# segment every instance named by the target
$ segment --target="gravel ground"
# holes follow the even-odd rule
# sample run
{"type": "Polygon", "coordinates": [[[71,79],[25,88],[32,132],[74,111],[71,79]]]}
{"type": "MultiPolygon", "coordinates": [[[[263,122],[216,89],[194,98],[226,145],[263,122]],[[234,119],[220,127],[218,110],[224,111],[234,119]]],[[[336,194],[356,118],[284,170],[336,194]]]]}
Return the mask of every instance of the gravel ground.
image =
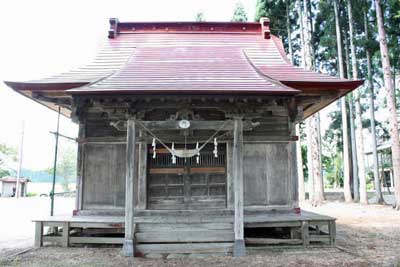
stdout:
{"type": "MultiPolygon", "coordinates": [[[[217,257],[192,259],[188,258],[169,260],[158,259],[128,258],[121,256],[119,247],[110,248],[69,248],[47,247],[25,251],[31,247],[27,242],[32,242],[33,224],[27,231],[20,228],[29,223],[27,216],[18,216],[19,222],[15,224],[14,212],[6,220],[0,219],[0,266],[17,266],[52,267],[61,266],[65,267],[80,266],[141,266],[145,267],[166,266],[182,267],[199,266],[209,267],[214,266],[269,266],[273,267],[296,266],[387,266],[400,267],[400,213],[388,206],[349,204],[337,202],[330,202],[316,208],[304,204],[302,209],[337,217],[337,248],[296,248],[257,250],[250,251],[248,256],[237,259],[230,257],[217,257]],[[3,237],[5,221],[12,221],[15,226],[15,233],[8,230],[7,238],[3,237]],[[17,256],[18,252],[24,252],[17,256]]],[[[58,212],[67,211],[73,207],[73,199],[59,201],[65,209],[58,212]]],[[[22,210],[29,209],[32,216],[32,207],[25,203],[17,207],[22,210]]],[[[48,199],[44,201],[35,199],[35,205],[48,205],[48,199]]],[[[4,202],[0,200],[0,211],[4,211],[4,202]]],[[[12,203],[8,202],[7,205],[18,205],[18,203],[12,203]]],[[[46,208],[43,208],[40,212],[46,212],[46,208]]],[[[11,223],[9,222],[7,227],[11,227],[11,223]]]]}

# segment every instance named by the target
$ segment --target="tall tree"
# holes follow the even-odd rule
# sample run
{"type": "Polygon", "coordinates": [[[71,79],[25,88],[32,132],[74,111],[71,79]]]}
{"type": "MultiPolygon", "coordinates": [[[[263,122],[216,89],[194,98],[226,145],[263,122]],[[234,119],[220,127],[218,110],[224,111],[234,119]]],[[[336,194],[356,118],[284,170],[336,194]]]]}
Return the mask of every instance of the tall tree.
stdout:
{"type": "MultiPolygon", "coordinates": [[[[350,183],[349,148],[348,129],[347,112],[346,101],[345,97],[342,97],[340,101],[341,101],[342,122],[343,140],[343,161],[344,175],[344,196],[346,202],[352,202],[352,197],[351,192],[350,183]]],[[[342,51],[342,45],[341,30],[339,16],[339,7],[338,0],[333,0],[334,11],[336,32],[337,42],[337,53],[339,69],[339,74],[340,78],[344,78],[344,67],[342,51]]]]}
{"type": "MultiPolygon", "coordinates": [[[[348,104],[349,108],[350,135],[351,153],[351,157],[352,177],[353,182],[352,186],[353,190],[353,198],[355,202],[359,201],[359,189],[358,176],[357,155],[356,142],[354,120],[353,94],[351,93],[346,96],[346,100],[348,104]]],[[[344,35],[345,51],[346,65],[345,63],[347,75],[346,78],[350,79],[352,77],[351,72],[350,62],[349,45],[348,40],[346,32],[344,35]]]]}
{"type": "Polygon", "coordinates": [[[198,12],[195,17],[195,21],[197,22],[201,22],[205,21],[204,14],[203,12],[198,12]]]}
{"type": "Polygon", "coordinates": [[[292,64],[294,64],[293,46],[292,44],[291,31],[292,33],[291,29],[290,14],[289,10],[290,8],[290,0],[286,0],[286,25],[288,42],[289,58],[292,64]]]}
{"type": "Polygon", "coordinates": [[[373,174],[374,180],[375,196],[379,204],[384,202],[382,193],[381,188],[379,176],[379,164],[377,146],[377,140],[375,120],[375,115],[374,92],[374,86],[372,72],[372,66],[371,51],[369,43],[369,26],[367,13],[365,9],[363,13],[364,23],[364,28],[366,48],[367,73],[368,86],[369,92],[369,100],[370,120],[371,138],[373,162],[373,174]]]}
{"type": "Polygon", "coordinates": [[[233,22],[246,22],[248,20],[246,12],[242,3],[243,2],[238,1],[236,4],[233,16],[231,20],[233,22]]]}
{"type": "Polygon", "coordinates": [[[299,138],[299,139],[296,143],[296,154],[297,162],[298,182],[298,187],[299,201],[301,202],[305,200],[305,186],[304,181],[303,162],[302,155],[301,140],[300,123],[296,125],[296,134],[299,138]]]}
{"type": "MultiPolygon", "coordinates": [[[[366,186],[366,177],[364,155],[364,142],[362,130],[363,130],[362,123],[362,113],[360,99],[360,89],[358,89],[353,92],[355,103],[356,122],[357,154],[357,161],[352,163],[358,165],[358,176],[360,195],[360,202],[366,204],[368,203],[367,193],[366,186]]],[[[347,8],[349,24],[350,43],[352,70],[353,79],[356,80],[358,79],[358,71],[356,53],[356,48],[354,42],[354,23],[352,5],[352,0],[347,0],[347,8]]],[[[358,188],[354,188],[355,193],[358,188]]],[[[354,179],[358,179],[355,176],[354,179]]]]}
{"type": "MultiPolygon", "coordinates": [[[[324,200],[324,187],[322,174],[321,157],[321,151],[318,113],[314,114],[308,119],[307,126],[309,128],[307,131],[308,149],[310,150],[309,157],[309,182],[311,182],[312,186],[310,194],[312,205],[320,205],[324,200]]],[[[303,23],[304,35],[305,67],[309,70],[314,70],[314,53],[312,43],[312,29],[310,5],[309,0],[303,0],[303,23]]]]}
{"type": "Polygon", "coordinates": [[[302,59],[301,61],[303,66],[305,67],[305,44],[304,33],[303,16],[301,0],[296,0],[296,7],[298,15],[300,28],[300,32],[301,50],[302,59]]]}
{"type": "Polygon", "coordinates": [[[400,147],[397,116],[395,95],[394,86],[392,78],[391,67],[387,42],[386,37],[386,32],[384,26],[383,18],[383,14],[380,0],[374,0],[375,4],[377,23],[379,38],[380,49],[384,79],[384,83],[386,91],[387,104],[389,111],[390,115],[390,119],[391,143],[393,172],[395,187],[396,209],[400,211],[400,147]]]}

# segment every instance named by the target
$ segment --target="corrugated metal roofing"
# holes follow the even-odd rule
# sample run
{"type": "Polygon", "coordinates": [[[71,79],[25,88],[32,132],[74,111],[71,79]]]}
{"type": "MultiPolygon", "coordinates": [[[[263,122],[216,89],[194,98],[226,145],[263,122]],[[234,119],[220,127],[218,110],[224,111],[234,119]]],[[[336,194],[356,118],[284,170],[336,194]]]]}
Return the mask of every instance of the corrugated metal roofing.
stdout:
{"type": "Polygon", "coordinates": [[[258,23],[180,23],[176,22],[160,23],[120,23],[111,21],[110,37],[94,62],[82,68],[45,79],[20,83],[16,82],[7,82],[7,84],[17,90],[60,90],[71,94],[84,93],[145,93],[149,92],[166,93],[220,93],[295,94],[301,92],[293,88],[301,89],[311,84],[322,90],[327,88],[334,89],[353,89],[360,85],[360,81],[349,81],[326,75],[308,71],[292,65],[288,62],[280,39],[269,35],[268,21],[262,25],[258,23]]]}
{"type": "Polygon", "coordinates": [[[94,91],[99,92],[109,91],[128,92],[209,92],[243,92],[292,94],[298,92],[283,85],[258,72],[246,58],[245,49],[256,49],[261,46],[264,40],[261,35],[247,34],[234,35],[230,34],[198,34],[194,33],[184,34],[152,34],[133,34],[121,35],[114,40],[120,44],[132,45],[135,47],[129,60],[118,70],[112,75],[88,86],[76,89],[70,90],[71,93],[94,91]]]}

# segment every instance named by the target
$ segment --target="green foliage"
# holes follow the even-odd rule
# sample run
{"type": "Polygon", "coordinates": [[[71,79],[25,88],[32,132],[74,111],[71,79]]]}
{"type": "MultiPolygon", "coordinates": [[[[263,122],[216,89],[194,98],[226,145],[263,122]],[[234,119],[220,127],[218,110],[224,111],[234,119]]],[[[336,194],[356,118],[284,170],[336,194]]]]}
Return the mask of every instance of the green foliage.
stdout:
{"type": "Polygon", "coordinates": [[[33,197],[37,196],[37,193],[30,192],[25,195],[28,197],[33,197]]]}
{"type": "Polygon", "coordinates": [[[76,163],[77,155],[76,148],[73,146],[68,146],[62,151],[61,155],[60,160],[57,166],[57,174],[64,178],[62,184],[64,192],[65,191],[69,191],[68,186],[70,182],[76,178],[76,171],[77,161],[76,163]]]}
{"type": "Polygon", "coordinates": [[[6,163],[15,162],[17,161],[17,153],[16,149],[9,146],[3,143],[1,143],[0,146],[0,178],[11,174],[11,167],[6,163]]]}
{"type": "MultiPolygon", "coordinates": [[[[76,177],[77,155],[76,147],[68,143],[59,147],[60,149],[59,151],[56,172],[56,180],[61,180],[62,187],[64,192],[69,191],[69,184],[74,181],[76,177]]],[[[52,167],[43,171],[52,176],[54,169],[52,167]]]]}
{"type": "Polygon", "coordinates": [[[198,12],[195,17],[195,21],[197,22],[201,22],[205,21],[204,15],[203,12],[198,12]]]}
{"type": "Polygon", "coordinates": [[[233,22],[244,22],[248,21],[247,15],[244,8],[243,4],[239,1],[238,3],[237,1],[235,8],[233,16],[231,20],[233,22]]]}
{"type": "Polygon", "coordinates": [[[285,1],[281,0],[275,1],[277,0],[257,0],[256,8],[255,21],[259,21],[261,17],[266,17],[270,19],[270,23],[271,33],[278,36],[282,38],[286,38],[287,33],[286,26],[286,16],[283,14],[286,14],[286,6],[285,1]]]}

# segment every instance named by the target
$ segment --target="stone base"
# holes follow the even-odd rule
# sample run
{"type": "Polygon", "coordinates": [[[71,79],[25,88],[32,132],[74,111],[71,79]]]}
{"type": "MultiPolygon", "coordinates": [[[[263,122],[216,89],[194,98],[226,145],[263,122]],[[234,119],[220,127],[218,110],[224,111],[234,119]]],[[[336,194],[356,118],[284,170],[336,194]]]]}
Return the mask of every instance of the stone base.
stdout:
{"type": "Polygon", "coordinates": [[[134,255],[134,251],[133,240],[125,240],[123,244],[123,255],[127,257],[133,257],[134,255]]]}
{"type": "Polygon", "coordinates": [[[234,243],[233,256],[236,257],[241,257],[246,255],[245,243],[244,240],[235,240],[234,243]]]}

